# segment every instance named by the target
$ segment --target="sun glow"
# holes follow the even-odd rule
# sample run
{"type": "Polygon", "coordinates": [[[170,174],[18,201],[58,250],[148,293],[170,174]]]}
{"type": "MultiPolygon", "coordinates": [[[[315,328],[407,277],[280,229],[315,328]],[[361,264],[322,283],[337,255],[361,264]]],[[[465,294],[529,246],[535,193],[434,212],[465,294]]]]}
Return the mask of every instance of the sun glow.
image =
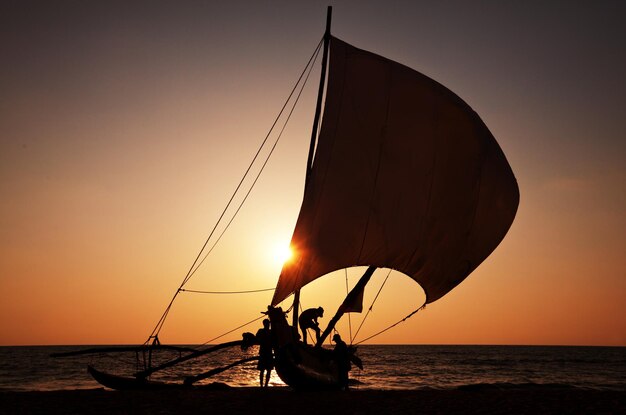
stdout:
{"type": "Polygon", "coordinates": [[[287,262],[293,258],[293,252],[290,246],[280,245],[276,245],[273,250],[272,256],[275,263],[282,265],[287,262]]]}

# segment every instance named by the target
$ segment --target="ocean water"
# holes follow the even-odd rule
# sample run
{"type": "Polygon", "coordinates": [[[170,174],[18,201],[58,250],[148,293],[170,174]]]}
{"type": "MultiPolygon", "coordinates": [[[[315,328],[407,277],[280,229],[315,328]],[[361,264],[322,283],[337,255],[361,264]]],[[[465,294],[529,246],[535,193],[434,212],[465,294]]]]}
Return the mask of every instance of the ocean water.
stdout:
{"type": "MultiPolygon", "coordinates": [[[[504,346],[365,345],[358,347],[358,354],[364,362],[364,370],[354,368],[350,373],[357,389],[401,389],[494,387],[499,388],[567,387],[626,391],[626,347],[504,346]]],[[[138,368],[136,353],[123,353],[112,355],[94,355],[60,358],[52,358],[49,354],[86,348],[86,346],[31,346],[25,347],[0,347],[0,390],[39,390],[84,389],[100,387],[85,370],[89,363],[101,370],[119,374],[129,374],[138,368]]],[[[181,382],[184,375],[200,373],[257,353],[254,347],[245,352],[238,348],[218,352],[155,375],[153,379],[181,382]]],[[[223,382],[232,386],[255,386],[259,383],[256,362],[250,362],[222,373],[203,382],[223,382]]],[[[154,356],[155,363],[179,356],[177,352],[165,352],[154,356]]],[[[273,371],[271,386],[284,385],[273,371]]]]}

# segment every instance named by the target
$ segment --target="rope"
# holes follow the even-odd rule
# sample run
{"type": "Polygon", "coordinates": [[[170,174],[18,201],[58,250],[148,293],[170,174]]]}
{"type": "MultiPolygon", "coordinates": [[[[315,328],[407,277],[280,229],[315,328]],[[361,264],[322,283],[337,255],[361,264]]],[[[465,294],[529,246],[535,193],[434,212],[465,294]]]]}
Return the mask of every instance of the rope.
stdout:
{"type": "Polygon", "coordinates": [[[358,345],[385,332],[410,318],[411,317],[419,311],[425,308],[426,307],[426,303],[424,303],[424,304],[399,321],[386,328],[363,340],[354,345],[358,345]]]}
{"type": "Polygon", "coordinates": [[[288,309],[284,311],[285,314],[291,312],[291,311],[293,308],[293,302],[292,304],[288,309]]]}
{"type": "MultiPolygon", "coordinates": [[[[183,287],[186,284],[197,269],[196,265],[198,261],[217,228],[243,183],[268,139],[278,121],[282,115],[290,100],[308,69],[312,65],[313,59],[317,57],[322,44],[323,38],[318,44],[297,81],[263,141],[245,172],[243,176],[229,200],[199,252],[188,271],[181,284],[152,331],[146,343],[149,343],[150,339],[157,337],[165,322],[173,303],[183,287]]],[[[206,259],[206,254],[199,265],[206,259]]],[[[297,96],[301,96],[302,88],[297,96]]],[[[241,204],[237,210],[237,213],[241,207],[241,204]]],[[[290,114],[294,111],[292,107],[290,114]]],[[[267,163],[268,157],[263,166],[267,163]]],[[[255,180],[252,186],[256,183],[256,178],[255,180]]],[[[215,243],[211,249],[215,248],[215,243]]],[[[275,142],[272,152],[276,144],[275,142]]],[[[229,224],[233,221],[231,220],[229,224]]],[[[297,99],[294,106],[297,102],[297,99]]]]}
{"type": "Polygon", "coordinates": [[[239,294],[256,293],[261,292],[272,291],[276,288],[259,289],[257,290],[235,291],[204,291],[198,290],[182,289],[181,287],[180,291],[185,292],[195,293],[206,294],[239,294]]]}
{"type": "MultiPolygon", "coordinates": [[[[251,169],[273,130],[288,104],[302,79],[303,75],[307,72],[307,68],[318,54],[322,41],[320,41],[313,54],[310,58],[291,91],[288,97],[265,137],[247,169],[228,202],[211,232],[189,270],[187,275],[181,285],[181,287],[189,280],[195,271],[193,269],[205,248],[229,207],[251,169]]],[[[297,100],[294,105],[297,103],[297,100]]]]}
{"type": "Polygon", "coordinates": [[[229,331],[218,336],[203,343],[202,346],[206,345],[214,341],[231,333],[235,331],[261,319],[266,317],[265,315],[261,315],[261,316],[254,319],[235,328],[229,331]]]}
{"type": "Polygon", "coordinates": [[[319,47],[312,64],[309,66],[309,70],[292,107],[270,151],[245,196],[240,203],[237,209],[225,227],[220,234],[217,239],[192,272],[190,277],[196,272],[219,242],[243,206],[267,164],[276,147],[297,104],[312,70],[315,62],[319,53],[319,47]]]}
{"type": "Polygon", "coordinates": [[[351,335],[351,343],[352,343],[360,331],[365,321],[370,313],[373,309],[373,306],[377,300],[390,275],[392,270],[390,269],[386,277],[378,291],[368,310],[366,314],[363,318],[353,338],[351,335]]]}

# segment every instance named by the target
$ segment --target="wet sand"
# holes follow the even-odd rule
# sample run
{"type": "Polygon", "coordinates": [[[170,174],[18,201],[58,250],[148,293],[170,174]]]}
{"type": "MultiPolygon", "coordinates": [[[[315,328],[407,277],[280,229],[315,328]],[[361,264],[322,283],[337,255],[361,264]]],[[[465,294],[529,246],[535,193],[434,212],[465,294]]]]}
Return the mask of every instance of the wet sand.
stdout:
{"type": "Polygon", "coordinates": [[[548,388],[509,390],[486,389],[470,390],[410,390],[397,391],[355,390],[348,392],[297,392],[284,388],[233,388],[226,390],[111,391],[102,389],[46,392],[0,392],[0,413],[13,414],[225,414],[448,414],[578,414],[609,414],[626,413],[626,392],[548,388]]]}

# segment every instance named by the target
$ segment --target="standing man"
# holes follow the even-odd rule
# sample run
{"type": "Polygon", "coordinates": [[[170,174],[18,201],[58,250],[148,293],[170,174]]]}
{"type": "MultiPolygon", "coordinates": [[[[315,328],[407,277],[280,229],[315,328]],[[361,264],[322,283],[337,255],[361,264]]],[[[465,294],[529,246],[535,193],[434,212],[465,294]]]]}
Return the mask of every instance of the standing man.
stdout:
{"type": "Polygon", "coordinates": [[[341,338],[339,334],[334,334],[333,339],[335,343],[334,353],[334,357],[338,368],[339,376],[339,385],[341,389],[346,391],[349,390],[348,385],[348,381],[349,377],[348,374],[351,368],[350,359],[350,353],[347,345],[341,338]]]}
{"type": "Polygon", "coordinates": [[[272,344],[269,319],[264,319],[263,322],[264,327],[258,330],[255,336],[256,341],[259,345],[259,355],[258,368],[260,372],[260,386],[263,387],[263,386],[267,387],[270,379],[272,369],[274,368],[273,361],[272,344]],[[264,383],[264,375],[266,371],[265,381],[264,383]]]}

